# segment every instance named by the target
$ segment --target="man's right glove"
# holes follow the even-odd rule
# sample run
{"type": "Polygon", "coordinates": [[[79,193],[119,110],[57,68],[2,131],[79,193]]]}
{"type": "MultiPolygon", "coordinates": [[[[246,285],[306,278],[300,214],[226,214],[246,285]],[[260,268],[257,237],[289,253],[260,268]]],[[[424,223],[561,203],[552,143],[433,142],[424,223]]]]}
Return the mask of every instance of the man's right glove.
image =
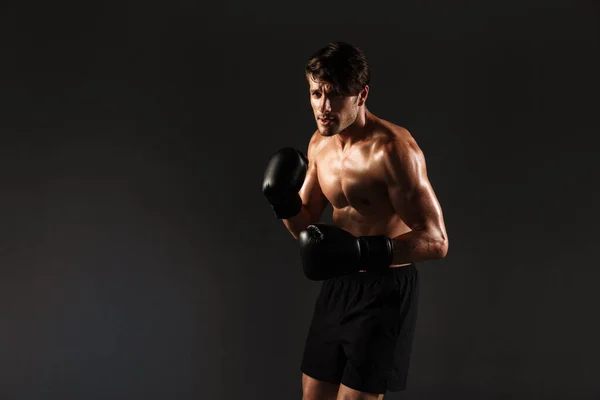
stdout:
{"type": "Polygon", "coordinates": [[[305,179],[308,167],[308,161],[305,155],[300,151],[286,146],[274,154],[271,158],[267,166],[264,176],[262,188],[263,193],[271,205],[276,217],[282,219],[287,219],[297,215],[300,211],[302,206],[302,202],[299,192],[305,179]]]}

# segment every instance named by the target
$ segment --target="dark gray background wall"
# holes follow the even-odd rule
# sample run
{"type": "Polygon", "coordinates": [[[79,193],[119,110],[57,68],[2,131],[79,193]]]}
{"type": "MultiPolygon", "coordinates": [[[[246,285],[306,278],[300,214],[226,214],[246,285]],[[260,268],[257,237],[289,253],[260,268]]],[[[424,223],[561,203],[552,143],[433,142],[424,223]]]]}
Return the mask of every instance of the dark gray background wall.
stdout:
{"type": "Polygon", "coordinates": [[[13,4],[0,13],[1,62],[0,122],[0,399],[300,399],[299,361],[319,285],[302,277],[295,241],[272,215],[260,191],[263,170],[271,153],[284,145],[305,149],[314,127],[302,67],[312,52],[332,40],[345,40],[361,46],[372,63],[373,77],[368,104],[372,112],[410,129],[425,153],[431,180],[444,210],[451,246],[448,258],[419,265],[422,281],[420,311],[408,390],[389,399],[595,399],[600,396],[598,326],[598,153],[599,27],[596,3],[530,0],[526,2],[423,2],[389,6],[367,3],[281,5],[220,3],[213,10],[199,3],[113,3],[13,4]]]}

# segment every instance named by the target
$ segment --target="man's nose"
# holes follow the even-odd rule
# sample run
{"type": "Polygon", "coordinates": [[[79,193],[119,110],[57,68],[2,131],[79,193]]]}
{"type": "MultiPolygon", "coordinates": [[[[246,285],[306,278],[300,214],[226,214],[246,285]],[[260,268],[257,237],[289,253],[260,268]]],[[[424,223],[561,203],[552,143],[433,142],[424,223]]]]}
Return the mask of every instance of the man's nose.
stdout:
{"type": "Polygon", "coordinates": [[[319,107],[319,111],[322,113],[328,112],[331,111],[331,102],[329,98],[325,96],[323,96],[320,101],[319,107]]]}

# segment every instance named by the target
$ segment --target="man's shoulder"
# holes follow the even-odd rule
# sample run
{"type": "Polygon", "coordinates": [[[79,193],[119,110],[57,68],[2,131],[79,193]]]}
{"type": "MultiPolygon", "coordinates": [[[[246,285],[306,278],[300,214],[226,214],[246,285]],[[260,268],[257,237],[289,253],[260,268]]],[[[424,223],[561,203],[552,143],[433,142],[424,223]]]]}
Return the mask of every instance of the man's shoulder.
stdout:
{"type": "Polygon", "coordinates": [[[404,127],[385,120],[380,119],[380,128],[376,138],[377,143],[373,149],[380,155],[382,160],[396,159],[398,161],[406,162],[406,160],[417,160],[423,157],[422,151],[410,131],[404,127]]]}
{"type": "Polygon", "coordinates": [[[408,148],[416,146],[416,142],[412,134],[407,128],[380,118],[378,120],[375,136],[378,143],[381,147],[392,148],[408,148]]]}
{"type": "Polygon", "coordinates": [[[404,140],[413,139],[411,134],[408,129],[404,127],[385,119],[377,118],[376,131],[382,139],[395,140],[404,140]]]}

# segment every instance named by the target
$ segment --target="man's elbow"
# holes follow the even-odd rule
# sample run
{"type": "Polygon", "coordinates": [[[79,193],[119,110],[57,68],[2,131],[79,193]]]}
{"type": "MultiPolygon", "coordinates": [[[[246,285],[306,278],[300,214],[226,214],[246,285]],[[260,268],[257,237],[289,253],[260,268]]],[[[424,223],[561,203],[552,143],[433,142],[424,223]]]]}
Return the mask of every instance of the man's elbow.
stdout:
{"type": "MultiPolygon", "coordinates": [[[[441,259],[445,258],[448,252],[449,245],[447,236],[444,229],[442,229],[436,226],[429,226],[419,231],[422,233],[423,246],[427,246],[423,249],[426,253],[425,257],[429,260],[441,259]]],[[[416,229],[412,230],[416,232],[416,229]]]]}
{"type": "Polygon", "coordinates": [[[428,246],[429,259],[442,259],[446,257],[449,248],[447,235],[442,231],[438,229],[431,229],[426,231],[428,246]]]}
{"type": "Polygon", "coordinates": [[[304,230],[302,229],[294,228],[287,226],[289,232],[293,238],[294,240],[298,240],[299,238],[300,233],[304,230]]]}
{"type": "Polygon", "coordinates": [[[446,236],[443,236],[437,240],[435,248],[435,256],[437,259],[441,259],[445,258],[448,252],[449,246],[448,240],[446,236]]]}

